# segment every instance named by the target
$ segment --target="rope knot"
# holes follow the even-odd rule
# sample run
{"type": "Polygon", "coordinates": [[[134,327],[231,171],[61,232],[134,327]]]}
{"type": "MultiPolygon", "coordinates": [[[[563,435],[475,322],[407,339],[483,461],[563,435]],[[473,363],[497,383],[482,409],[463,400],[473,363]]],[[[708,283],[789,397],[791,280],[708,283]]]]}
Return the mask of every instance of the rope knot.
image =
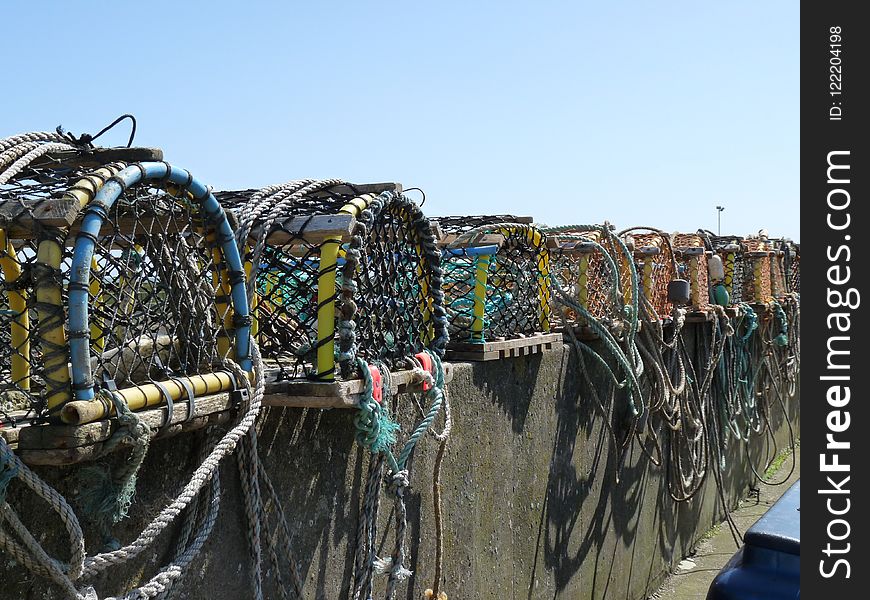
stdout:
{"type": "Polygon", "coordinates": [[[407,469],[401,469],[403,470],[389,472],[386,477],[386,483],[390,492],[398,496],[403,496],[404,490],[410,486],[409,475],[407,469]]]}

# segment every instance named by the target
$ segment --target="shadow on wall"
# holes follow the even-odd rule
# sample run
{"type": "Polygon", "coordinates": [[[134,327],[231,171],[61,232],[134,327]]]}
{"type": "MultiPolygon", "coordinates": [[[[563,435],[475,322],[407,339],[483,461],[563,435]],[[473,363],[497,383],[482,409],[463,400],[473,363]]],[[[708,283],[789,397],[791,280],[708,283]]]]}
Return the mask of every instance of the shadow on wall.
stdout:
{"type": "MultiPolygon", "coordinates": [[[[538,355],[487,363],[457,364],[450,390],[455,426],[441,476],[445,521],[444,589],[450,598],[605,599],[637,600],[659,584],[673,560],[684,555],[721,514],[711,477],[695,499],[679,506],[670,499],[662,468],[652,466],[635,441],[623,458],[614,449],[603,416],[581,379],[579,363],[570,348],[560,349],[538,355]]],[[[356,443],[353,410],[272,409],[259,422],[259,446],[265,469],[286,513],[306,599],[349,600],[361,495],[367,475],[367,457],[356,443]]],[[[180,599],[250,597],[251,583],[247,525],[235,460],[223,463],[221,510],[213,534],[178,589],[180,599]]],[[[128,518],[117,525],[114,533],[125,542],[137,534],[186,482],[197,461],[199,435],[190,435],[154,441],[140,473],[136,499],[128,518]]],[[[428,436],[417,446],[410,465],[411,486],[406,495],[408,509],[407,564],[414,576],[399,587],[399,598],[418,600],[434,575],[434,527],[432,513],[432,474],[436,445],[428,436]]],[[[60,592],[46,580],[36,579],[14,565],[0,564],[4,598],[58,598],[60,592]]],[[[104,593],[126,588],[168,557],[173,534],[168,532],[152,554],[112,572],[111,586],[105,578],[96,582],[104,593]]],[[[729,446],[725,496],[733,503],[753,481],[744,445],[729,446]]],[[[383,495],[378,530],[378,555],[389,556],[396,531],[391,499],[383,495]]],[[[54,518],[41,504],[29,503],[17,485],[9,495],[29,525],[54,518]]],[[[77,468],[37,470],[67,496],[75,498],[77,468]]],[[[619,393],[602,398],[615,430],[624,419],[625,398],[619,393]]],[[[401,396],[398,411],[405,433],[420,416],[410,396],[401,396]]],[[[67,556],[61,527],[46,527],[47,545],[56,556],[67,556]]],[[[267,552],[263,557],[267,581],[265,597],[280,598],[267,552]]],[[[771,452],[772,444],[759,439],[748,454],[756,460],[771,452]]],[[[101,545],[92,527],[87,531],[90,550],[101,545]]],[[[384,576],[377,576],[374,597],[383,597],[384,576]]],[[[790,417],[796,419],[798,399],[786,403],[790,417]]],[[[782,449],[785,440],[783,419],[776,433],[782,449]]],[[[124,452],[109,458],[123,462],[124,452]]],[[[273,506],[265,506],[273,520],[273,506]]]]}

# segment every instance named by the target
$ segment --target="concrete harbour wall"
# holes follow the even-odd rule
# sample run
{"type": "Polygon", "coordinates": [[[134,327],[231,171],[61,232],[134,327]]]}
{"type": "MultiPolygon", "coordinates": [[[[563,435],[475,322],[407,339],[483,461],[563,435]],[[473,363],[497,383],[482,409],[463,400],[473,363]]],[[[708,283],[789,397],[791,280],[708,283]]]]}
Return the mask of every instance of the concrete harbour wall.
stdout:
{"type": "MultiPolygon", "coordinates": [[[[723,514],[711,476],[695,499],[679,505],[670,499],[662,468],[653,466],[635,443],[625,457],[616,482],[618,459],[600,412],[588,398],[573,351],[566,346],[543,354],[491,362],[459,364],[448,387],[455,423],[442,473],[445,526],[445,577],[442,589],[453,599],[641,599],[658,587],[668,571],[723,514]]],[[[260,454],[287,513],[307,599],[345,599],[350,582],[359,503],[365,482],[367,458],[354,440],[353,411],[332,410],[272,409],[261,421],[260,454]]],[[[228,460],[222,469],[223,497],[217,525],[199,558],[190,567],[176,598],[249,598],[249,552],[235,461],[228,460]]],[[[117,538],[127,542],[177,493],[196,464],[198,434],[153,442],[143,467],[130,517],[117,526],[117,538]]],[[[428,437],[419,444],[411,463],[411,489],[409,493],[408,566],[415,572],[398,597],[417,600],[431,584],[435,547],[431,485],[436,443],[428,437]]],[[[755,483],[750,467],[772,451],[771,439],[757,438],[749,447],[734,444],[729,448],[725,495],[732,505],[755,483]]],[[[61,598],[59,589],[21,569],[6,555],[0,555],[0,598],[61,598]]],[[[34,531],[44,531],[43,543],[64,557],[61,525],[13,483],[8,497],[34,531]]],[[[95,584],[103,595],[149,577],[165,559],[172,540],[170,534],[134,568],[119,568],[95,584]]],[[[779,449],[788,446],[790,422],[799,436],[799,397],[793,397],[783,411],[773,399],[770,419],[779,449]]],[[[66,496],[75,497],[79,468],[37,470],[66,496]]],[[[383,497],[379,533],[386,556],[392,544],[391,503],[383,497]]],[[[399,411],[410,420],[417,412],[408,396],[399,398],[399,411]]],[[[88,531],[91,552],[101,544],[94,531],[88,531]]],[[[267,589],[267,598],[280,598],[275,589],[267,589]]]]}

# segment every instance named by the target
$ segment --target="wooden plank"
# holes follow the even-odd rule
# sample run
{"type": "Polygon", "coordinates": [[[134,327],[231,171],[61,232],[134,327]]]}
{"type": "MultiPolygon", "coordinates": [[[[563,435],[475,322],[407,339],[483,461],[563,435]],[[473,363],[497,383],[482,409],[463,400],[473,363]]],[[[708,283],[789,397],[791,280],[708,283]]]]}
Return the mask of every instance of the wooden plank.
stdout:
{"type": "Polygon", "coordinates": [[[495,341],[488,341],[481,343],[450,343],[448,347],[448,351],[469,352],[482,352],[497,351],[514,348],[518,348],[548,343],[562,343],[562,333],[556,333],[542,334],[544,333],[527,336],[495,341]]]}
{"type": "Polygon", "coordinates": [[[505,241],[505,237],[500,234],[479,234],[468,240],[464,243],[457,245],[453,245],[462,234],[448,233],[450,234],[442,234],[441,238],[436,240],[439,247],[454,248],[470,248],[484,246],[496,246],[500,247],[505,241]]]}
{"type": "Polygon", "coordinates": [[[687,312],[686,317],[686,323],[700,323],[709,322],[713,320],[713,315],[712,311],[706,310],[694,310],[696,311],[687,312]]]}
{"type": "MultiPolygon", "coordinates": [[[[33,425],[20,427],[18,431],[17,449],[23,460],[29,464],[40,465],[70,464],[98,457],[103,443],[117,430],[117,420],[111,419],[77,426],[63,425],[33,425]]],[[[177,434],[202,428],[212,423],[229,421],[235,412],[231,393],[221,393],[196,398],[193,419],[187,421],[187,401],[175,401],[169,426],[160,432],[166,413],[166,406],[137,412],[140,421],[148,425],[152,437],[170,437],[177,434]]]]}
{"type": "MultiPolygon", "coordinates": [[[[275,246],[290,244],[300,244],[304,242],[317,245],[328,238],[338,238],[347,239],[355,227],[356,219],[352,215],[342,214],[318,215],[308,217],[293,217],[281,223],[280,228],[269,235],[268,241],[270,245],[275,246]]],[[[254,228],[251,233],[250,240],[256,240],[259,233],[259,228],[254,228]]]]}
{"type": "Polygon", "coordinates": [[[476,344],[465,343],[461,344],[451,344],[448,348],[447,355],[450,360],[467,361],[485,361],[531,355],[555,348],[563,343],[563,337],[561,333],[553,333],[549,334],[538,334],[526,337],[495,341],[476,344]]]}
{"type": "MultiPolygon", "coordinates": [[[[282,224],[283,228],[275,231],[269,237],[270,244],[275,245],[290,244],[292,239],[297,244],[304,242],[317,245],[329,237],[348,238],[355,226],[356,220],[353,216],[344,214],[290,218],[282,224]]],[[[135,231],[145,234],[142,225],[144,220],[149,226],[152,232],[176,232],[180,229],[179,225],[187,225],[186,221],[174,219],[167,216],[145,216],[140,219],[122,215],[113,223],[116,229],[128,235],[135,231]]],[[[72,244],[81,224],[80,220],[75,218],[79,211],[78,202],[70,200],[67,209],[63,209],[59,201],[53,201],[58,214],[62,213],[66,216],[49,219],[41,219],[40,224],[61,227],[68,232],[67,243],[72,244]],[[72,224],[66,222],[68,215],[72,214],[72,224]]],[[[34,237],[33,219],[24,216],[11,222],[8,232],[10,237],[16,239],[30,239],[34,237]]],[[[260,230],[253,229],[251,239],[255,239],[260,230]]],[[[107,232],[108,227],[102,229],[107,232]]]]}
{"type": "MultiPolygon", "coordinates": [[[[33,466],[56,466],[69,465],[99,459],[104,455],[104,442],[97,442],[92,444],[75,448],[57,449],[25,449],[19,448],[18,453],[21,459],[26,463],[33,466]]],[[[231,422],[236,416],[235,411],[226,411],[197,417],[188,423],[171,425],[158,437],[165,438],[215,425],[224,425],[231,422]]],[[[123,447],[123,445],[118,445],[113,450],[123,447]]]]}
{"type": "Polygon", "coordinates": [[[163,161],[164,155],[160,148],[136,147],[116,147],[114,148],[98,148],[52,152],[47,154],[33,162],[30,166],[37,168],[61,167],[68,168],[98,168],[110,163],[117,162],[133,163],[138,162],[163,161]]]}
{"type": "MultiPolygon", "coordinates": [[[[356,408],[364,386],[362,378],[347,381],[333,382],[289,381],[267,383],[263,403],[267,406],[326,409],[327,408],[356,408]]],[[[404,370],[392,372],[392,394],[413,393],[422,391],[422,385],[415,381],[413,371],[404,370]]],[[[453,377],[453,365],[444,362],[444,375],[445,383],[449,383],[453,377]]]]}
{"type": "Polygon", "coordinates": [[[64,197],[59,199],[43,201],[38,205],[34,206],[28,218],[22,215],[20,226],[29,230],[33,228],[33,222],[37,222],[41,225],[46,226],[65,228],[70,226],[75,221],[80,209],[79,201],[74,198],[64,197]]]}
{"type": "Polygon", "coordinates": [[[443,238],[445,234],[437,221],[430,221],[430,225],[431,229],[436,241],[437,242],[443,238]]]}
{"type": "Polygon", "coordinates": [[[314,194],[315,197],[319,195],[327,196],[331,193],[344,195],[359,196],[366,194],[378,195],[385,192],[394,192],[398,194],[402,193],[403,187],[400,183],[394,182],[382,182],[378,183],[356,184],[347,185],[345,184],[335,186],[326,191],[314,194]]]}

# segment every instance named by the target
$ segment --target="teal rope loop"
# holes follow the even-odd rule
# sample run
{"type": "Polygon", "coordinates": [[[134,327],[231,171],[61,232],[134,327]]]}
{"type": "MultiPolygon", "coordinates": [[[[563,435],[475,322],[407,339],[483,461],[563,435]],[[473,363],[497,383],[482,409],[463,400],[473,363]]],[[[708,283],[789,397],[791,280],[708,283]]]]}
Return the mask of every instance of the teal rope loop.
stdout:
{"type": "Polygon", "coordinates": [[[741,342],[746,343],[750,337],[758,328],[758,316],[757,314],[748,303],[742,302],[738,304],[738,305],[744,315],[744,318],[746,322],[746,332],[741,337],[741,342]]]}
{"type": "Polygon", "coordinates": [[[789,341],[788,338],[788,318],[782,306],[778,301],[774,301],[774,313],[781,332],[773,340],[776,345],[783,347],[787,346],[789,341]]]}
{"type": "Polygon", "coordinates": [[[148,428],[128,406],[120,395],[112,392],[105,392],[115,409],[119,427],[106,442],[102,450],[104,456],[123,443],[133,446],[133,452],[126,462],[113,469],[106,464],[88,466],[81,469],[78,476],[82,483],[82,487],[78,497],[83,513],[95,522],[103,537],[107,547],[114,549],[121,546],[111,533],[111,527],[126,518],[134,497],[138,472],[144,460],[150,440],[148,428]]]}
{"type": "Polygon", "coordinates": [[[435,354],[427,350],[426,352],[430,357],[435,367],[435,385],[431,386],[424,394],[425,399],[430,402],[430,406],[424,417],[418,424],[401,451],[397,462],[400,468],[405,470],[405,466],[419,439],[426,433],[443,406],[443,389],[444,383],[443,366],[439,357],[435,354]]]}
{"type": "Polygon", "coordinates": [[[589,326],[599,337],[616,360],[625,375],[625,379],[621,381],[603,359],[593,350],[578,340],[577,345],[584,351],[594,357],[599,364],[604,368],[612,380],[621,388],[627,386],[628,396],[628,402],[633,416],[640,416],[645,408],[642,402],[639,409],[635,398],[642,398],[642,390],[638,378],[642,373],[642,362],[639,361],[638,352],[633,339],[630,341],[631,357],[625,352],[607,328],[602,325],[577,302],[566,294],[557,278],[551,274],[551,282],[558,296],[558,300],[583,317],[589,326]],[[633,363],[634,358],[638,360],[638,364],[633,363]]]}
{"type": "Polygon", "coordinates": [[[361,358],[356,357],[357,366],[363,378],[364,385],[359,402],[359,410],[354,419],[354,424],[357,430],[356,440],[373,454],[383,453],[387,457],[391,470],[399,470],[391,450],[396,441],[396,434],[399,429],[399,424],[392,420],[385,405],[376,401],[373,396],[373,383],[368,364],[361,358]]]}
{"type": "Polygon", "coordinates": [[[354,424],[357,430],[357,441],[374,454],[383,453],[387,459],[391,472],[395,473],[406,469],[407,462],[420,439],[429,429],[443,406],[444,369],[440,358],[435,352],[426,350],[432,361],[435,369],[433,386],[423,394],[429,404],[429,408],[403,446],[397,457],[393,455],[392,448],[396,443],[399,424],[392,419],[387,410],[386,405],[377,402],[373,397],[373,383],[368,363],[361,358],[355,360],[364,382],[363,390],[360,396],[358,412],[354,419],[354,424]]]}

